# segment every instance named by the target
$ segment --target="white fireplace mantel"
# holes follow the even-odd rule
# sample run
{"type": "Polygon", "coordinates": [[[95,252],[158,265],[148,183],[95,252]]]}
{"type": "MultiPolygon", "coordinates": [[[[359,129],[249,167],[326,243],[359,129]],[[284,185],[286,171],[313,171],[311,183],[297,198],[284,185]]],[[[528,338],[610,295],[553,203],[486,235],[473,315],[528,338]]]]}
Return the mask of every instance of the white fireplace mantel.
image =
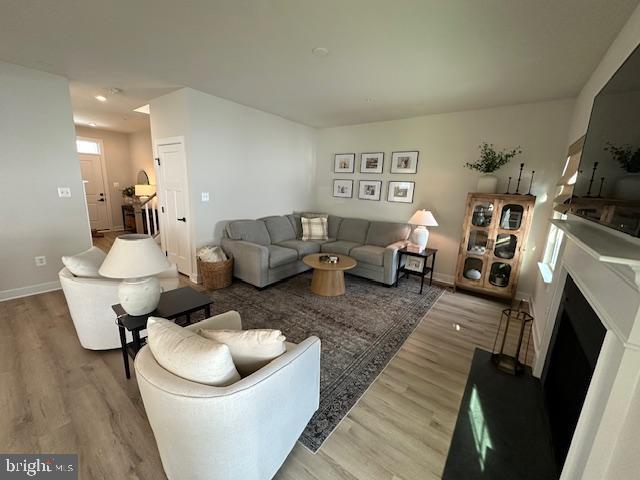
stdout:
{"type": "Polygon", "coordinates": [[[568,220],[552,220],[553,224],[565,233],[560,249],[552,284],[552,300],[547,312],[534,371],[535,376],[541,376],[567,278],[570,275],[607,330],[606,334],[561,477],[562,480],[592,480],[634,478],[640,470],[640,456],[637,452],[637,446],[640,442],[640,242],[628,236],[575,217],[568,220]]]}

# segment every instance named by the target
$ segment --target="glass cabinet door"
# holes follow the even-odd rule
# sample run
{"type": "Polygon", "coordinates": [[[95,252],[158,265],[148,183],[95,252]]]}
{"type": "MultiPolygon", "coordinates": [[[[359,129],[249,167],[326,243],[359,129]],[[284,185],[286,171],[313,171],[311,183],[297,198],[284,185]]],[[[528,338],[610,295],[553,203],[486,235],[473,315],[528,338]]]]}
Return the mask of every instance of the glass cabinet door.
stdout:
{"type": "Polygon", "coordinates": [[[524,206],[517,204],[504,204],[501,209],[499,228],[506,230],[517,230],[521,227],[523,219],[524,211],[524,206]]]}
{"type": "Polygon", "coordinates": [[[482,258],[474,257],[467,257],[465,260],[462,273],[465,279],[481,284],[482,280],[484,265],[484,261],[482,258]]]}
{"type": "Polygon", "coordinates": [[[487,231],[474,229],[469,233],[469,239],[467,247],[467,252],[474,255],[484,255],[487,249],[488,239],[488,235],[487,231]]]}
{"type": "Polygon", "coordinates": [[[505,288],[509,286],[511,274],[511,267],[509,264],[501,262],[493,262],[490,269],[489,276],[489,282],[496,287],[505,288]]]}
{"type": "Polygon", "coordinates": [[[508,259],[513,259],[515,255],[518,243],[518,237],[513,234],[498,234],[495,241],[494,252],[494,256],[499,258],[508,259]]]}
{"type": "Polygon", "coordinates": [[[471,222],[473,226],[480,227],[489,227],[492,221],[494,212],[494,204],[490,201],[477,201],[474,205],[472,213],[471,222]]]}

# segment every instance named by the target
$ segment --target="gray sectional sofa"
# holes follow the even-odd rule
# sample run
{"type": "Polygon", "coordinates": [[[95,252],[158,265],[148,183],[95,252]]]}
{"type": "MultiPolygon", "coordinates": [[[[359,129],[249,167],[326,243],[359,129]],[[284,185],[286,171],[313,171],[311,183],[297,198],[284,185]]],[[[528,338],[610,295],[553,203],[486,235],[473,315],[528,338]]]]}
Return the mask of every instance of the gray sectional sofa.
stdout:
{"type": "Polygon", "coordinates": [[[406,245],[412,228],[407,224],[328,216],[328,241],[302,241],[301,214],[292,214],[280,216],[272,216],[254,220],[237,220],[229,222],[224,230],[221,245],[225,252],[234,256],[234,276],[257,287],[261,288],[293,275],[310,269],[302,260],[305,255],[321,252],[344,254],[356,259],[359,264],[348,273],[364,277],[391,286],[395,280],[398,249],[406,245]]]}

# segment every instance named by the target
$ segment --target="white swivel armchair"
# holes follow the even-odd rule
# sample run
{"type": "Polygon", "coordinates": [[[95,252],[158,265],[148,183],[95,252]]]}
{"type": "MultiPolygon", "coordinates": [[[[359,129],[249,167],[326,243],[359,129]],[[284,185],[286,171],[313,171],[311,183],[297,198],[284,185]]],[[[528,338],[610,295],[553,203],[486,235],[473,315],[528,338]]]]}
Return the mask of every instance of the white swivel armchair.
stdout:
{"type": "MultiPolygon", "coordinates": [[[[166,476],[171,480],[269,480],[276,474],[319,405],[320,341],[317,337],[309,337],[297,345],[288,343],[286,352],[256,372],[229,386],[217,387],[191,382],[169,372],[158,364],[148,346],[143,347],[135,359],[136,376],[148,419],[153,430],[166,476]]],[[[190,329],[242,329],[239,313],[231,311],[186,327],[190,329]]]]}
{"type": "MultiPolygon", "coordinates": [[[[111,306],[119,303],[118,290],[121,281],[107,278],[98,278],[76,277],[66,267],[59,271],[59,278],[76,331],[81,344],[85,349],[96,350],[102,350],[120,348],[119,332],[115,323],[116,318],[111,306]]],[[[179,288],[179,274],[174,263],[171,268],[157,276],[164,292],[179,288]]],[[[128,331],[128,341],[131,341],[131,335],[128,331]]]]}

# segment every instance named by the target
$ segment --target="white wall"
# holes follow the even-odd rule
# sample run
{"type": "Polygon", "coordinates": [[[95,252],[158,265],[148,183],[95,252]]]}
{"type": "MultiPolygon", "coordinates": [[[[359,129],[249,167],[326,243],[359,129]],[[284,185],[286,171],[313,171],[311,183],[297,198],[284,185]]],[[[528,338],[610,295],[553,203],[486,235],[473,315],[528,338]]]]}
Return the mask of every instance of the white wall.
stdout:
{"type": "Polygon", "coordinates": [[[0,62],[0,193],[0,218],[2,225],[0,236],[0,300],[12,297],[41,292],[58,286],[57,272],[62,266],[60,259],[62,255],[77,253],[89,247],[91,243],[78,157],[75,148],[75,135],[67,80],[64,78],[0,62]],[[72,198],[58,198],[57,187],[71,188],[72,198]],[[34,256],[46,255],[49,264],[43,267],[35,267],[34,256]]]}
{"type": "Polygon", "coordinates": [[[103,154],[106,165],[107,178],[105,180],[105,187],[108,191],[110,196],[112,223],[112,227],[117,230],[123,228],[123,222],[121,206],[123,204],[122,189],[135,184],[135,176],[132,169],[132,163],[129,145],[129,135],[124,133],[109,131],[95,128],[76,126],[76,134],[81,137],[93,138],[102,140],[104,149],[103,154]],[[114,187],[114,183],[119,183],[118,187],[114,187]]]}
{"type": "MultiPolygon", "coordinates": [[[[566,152],[568,147],[586,133],[594,98],[640,42],[640,7],[637,7],[610,47],[605,55],[577,97],[569,129],[569,134],[565,149],[566,152]]],[[[534,330],[537,336],[536,341],[540,340],[540,335],[544,330],[544,320],[547,316],[551,301],[551,286],[543,282],[539,274],[535,280],[533,301],[534,311],[537,318],[534,330]]]]}
{"type": "Polygon", "coordinates": [[[547,193],[555,183],[563,168],[567,132],[573,100],[556,101],[419,117],[408,119],[323,129],[318,134],[318,154],[316,164],[316,193],[314,209],[339,215],[391,221],[406,222],[417,208],[431,209],[440,225],[430,229],[429,245],[439,249],[435,276],[444,281],[452,281],[456,265],[467,193],[475,191],[479,173],[463,168],[463,163],[478,159],[478,146],[483,140],[505,148],[522,147],[523,154],[499,171],[499,192],[505,192],[508,175],[516,178],[520,161],[525,163],[524,183],[519,191],[526,193],[531,170],[536,170],[533,191],[538,197],[527,252],[524,260],[519,290],[526,295],[532,293],[535,276],[535,264],[546,234],[546,220],[550,214],[550,202],[547,193]],[[420,150],[418,175],[390,174],[390,153],[398,150],[420,150]],[[416,181],[414,204],[390,203],[386,201],[387,185],[388,180],[416,181]],[[359,174],[359,152],[385,152],[384,175],[359,174]],[[383,199],[379,202],[357,200],[357,183],[360,179],[383,180],[383,199]],[[333,173],[333,154],[345,152],[357,152],[356,173],[349,175],[333,173]],[[354,179],[354,199],[332,198],[332,183],[334,178],[354,179]]]}
{"type": "Polygon", "coordinates": [[[192,239],[195,246],[211,243],[220,237],[225,221],[240,218],[255,218],[268,215],[289,213],[297,209],[307,209],[311,206],[315,139],[315,129],[248,107],[191,89],[183,89],[153,100],[150,104],[152,137],[155,145],[160,138],[183,136],[185,141],[192,221],[192,239]],[[210,192],[210,201],[206,203],[201,201],[201,192],[210,192]]]}
{"type": "Polygon", "coordinates": [[[151,134],[150,130],[142,130],[128,135],[129,139],[129,150],[130,152],[132,177],[135,182],[139,170],[143,170],[147,173],[151,185],[156,185],[156,178],[153,160],[153,151],[152,147],[151,134]]]}

